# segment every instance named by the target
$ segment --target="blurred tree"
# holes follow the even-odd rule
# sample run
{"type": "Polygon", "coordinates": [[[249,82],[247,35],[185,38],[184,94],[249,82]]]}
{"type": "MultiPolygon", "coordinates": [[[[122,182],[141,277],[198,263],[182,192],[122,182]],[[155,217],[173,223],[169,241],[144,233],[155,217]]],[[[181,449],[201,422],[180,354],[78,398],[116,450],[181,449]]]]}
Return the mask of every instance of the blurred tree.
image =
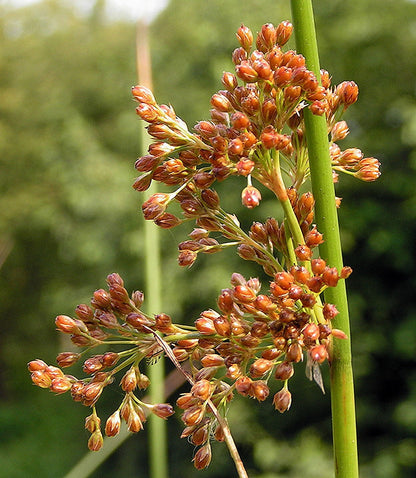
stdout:
{"type": "MultiPolygon", "coordinates": [[[[16,11],[0,7],[0,211],[0,263],[4,260],[0,278],[0,314],[5,324],[0,340],[1,460],[5,476],[61,476],[85,450],[85,435],[80,431],[86,410],[33,389],[23,365],[36,355],[53,362],[59,344],[51,322],[57,313],[70,313],[78,302],[86,301],[94,289],[102,286],[106,274],[116,270],[126,277],[129,289],[141,287],[139,216],[140,199],[130,186],[134,177],[133,162],[138,150],[138,130],[128,88],[135,82],[134,24],[106,20],[98,2],[89,16],[79,16],[69,1],[51,0],[16,11]]],[[[336,190],[344,198],[340,213],[347,263],[356,270],[348,283],[351,296],[353,345],[356,368],[360,447],[364,476],[410,478],[415,474],[416,426],[415,400],[416,310],[412,296],[415,285],[416,196],[414,191],[416,108],[414,92],[416,41],[412,19],[416,15],[416,4],[405,0],[335,0],[315,4],[322,65],[332,73],[334,83],[351,78],[360,85],[361,99],[348,113],[351,134],[341,147],[356,146],[383,160],[383,175],[377,183],[365,186],[344,179],[336,190]]],[[[255,31],[264,23],[290,18],[287,2],[220,0],[184,2],[173,0],[152,26],[154,74],[157,100],[172,103],[178,114],[190,124],[208,116],[210,95],[221,88],[221,71],[232,69],[230,53],[237,46],[234,33],[242,21],[255,31]]],[[[319,465],[322,477],[331,476],[329,404],[316,388],[299,376],[290,415],[278,417],[271,408],[236,404],[236,435],[254,477],[296,476],[319,465]],[[284,450],[274,458],[281,468],[274,465],[273,450],[284,450]]],[[[189,231],[186,225],[177,230],[165,231],[166,303],[173,304],[166,312],[191,321],[202,308],[215,307],[215,298],[234,270],[253,276],[260,272],[231,253],[200,259],[191,272],[177,270],[174,245],[189,231]]],[[[139,434],[97,472],[96,477],[134,476],[139,468],[146,473],[145,458],[136,445],[146,438],[139,434]]],[[[195,476],[188,449],[177,439],[171,441],[173,463],[172,476],[195,476]]],[[[231,465],[216,457],[206,476],[221,477],[232,475],[231,465]]],[[[278,214],[266,194],[262,210],[265,217],[278,214]]],[[[231,196],[227,207],[241,215],[240,207],[231,196]]],[[[172,435],[180,433],[181,425],[170,419],[172,435]]],[[[232,187],[237,199],[243,183],[235,181],[232,187]]],[[[214,450],[228,463],[221,445],[214,450]]],[[[250,212],[242,219],[250,223],[250,212]]]]}

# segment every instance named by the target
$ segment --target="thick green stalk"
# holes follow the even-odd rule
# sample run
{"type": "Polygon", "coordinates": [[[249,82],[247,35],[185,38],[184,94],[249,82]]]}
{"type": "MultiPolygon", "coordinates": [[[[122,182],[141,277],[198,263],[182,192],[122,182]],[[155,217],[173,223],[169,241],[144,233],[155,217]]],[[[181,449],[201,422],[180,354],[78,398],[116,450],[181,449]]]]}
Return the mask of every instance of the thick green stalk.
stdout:
{"type": "MultiPolygon", "coordinates": [[[[357,478],[359,474],[357,449],[354,392],[350,340],[334,339],[331,352],[331,397],[335,469],[335,477],[340,478],[357,478]]],[[[312,115],[307,108],[304,112],[306,134],[309,156],[312,188],[316,203],[315,211],[318,228],[324,235],[325,241],[320,250],[322,256],[332,267],[342,268],[342,253],[329,152],[326,118],[312,115]]],[[[291,5],[298,52],[305,56],[307,66],[319,78],[320,68],[312,5],[311,0],[291,0],[291,5]]],[[[333,322],[333,326],[342,330],[350,337],[347,295],[344,281],[340,281],[336,288],[328,288],[325,294],[325,301],[336,304],[339,313],[333,322]]]]}
{"type": "MultiPolygon", "coordinates": [[[[155,313],[160,313],[162,308],[161,289],[161,273],[159,231],[154,222],[144,221],[144,241],[143,248],[145,256],[145,292],[147,308],[146,312],[150,314],[155,313]]],[[[167,441],[166,422],[158,417],[151,416],[149,426],[149,450],[150,472],[151,478],[168,478],[167,454],[167,441]]],[[[151,72],[150,51],[148,41],[147,25],[139,22],[137,26],[137,62],[139,83],[151,89],[151,72]]],[[[151,403],[162,403],[164,399],[164,376],[165,372],[164,359],[162,358],[157,362],[149,367],[148,374],[151,382],[150,395],[151,403]]],[[[149,143],[149,138],[145,128],[144,122],[140,122],[142,156],[146,154],[149,143]]],[[[147,197],[156,192],[152,185],[147,192],[147,197]]]]}

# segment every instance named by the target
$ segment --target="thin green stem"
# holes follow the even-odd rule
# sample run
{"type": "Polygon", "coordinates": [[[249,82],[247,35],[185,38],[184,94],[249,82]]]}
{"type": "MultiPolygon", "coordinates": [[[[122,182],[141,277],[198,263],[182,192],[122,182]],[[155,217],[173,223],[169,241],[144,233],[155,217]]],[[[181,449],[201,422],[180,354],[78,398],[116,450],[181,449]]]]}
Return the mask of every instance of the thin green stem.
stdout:
{"type": "MultiPolygon", "coordinates": [[[[156,225],[149,221],[144,221],[145,279],[145,289],[147,309],[147,313],[160,313],[162,308],[161,289],[162,282],[161,275],[159,231],[156,225]]],[[[149,442],[150,474],[151,478],[168,478],[167,454],[167,434],[165,421],[153,415],[149,421],[149,442]]],[[[148,39],[148,29],[146,24],[139,22],[137,26],[137,56],[138,76],[141,83],[148,88],[152,88],[150,51],[148,39]]],[[[163,356],[158,362],[153,364],[149,367],[148,374],[151,382],[150,395],[152,403],[161,403],[164,399],[164,378],[165,370],[163,356]]],[[[149,145],[149,140],[143,122],[140,122],[141,144],[143,156],[149,145]]],[[[148,197],[155,192],[152,185],[147,192],[148,197]]]]}
{"type": "MultiPolygon", "coordinates": [[[[321,256],[332,266],[342,269],[342,253],[329,153],[327,127],[325,117],[312,115],[305,107],[304,115],[313,193],[316,201],[315,208],[316,220],[320,231],[324,234],[325,242],[320,248],[321,256]]],[[[331,397],[335,466],[335,478],[355,478],[359,477],[358,464],[354,394],[350,341],[335,339],[332,344],[331,357],[331,397]]],[[[291,5],[298,52],[305,56],[307,66],[319,78],[320,68],[312,5],[311,0],[291,0],[291,5]]],[[[340,313],[333,322],[334,327],[341,329],[350,337],[347,295],[344,281],[340,281],[336,288],[328,288],[325,292],[325,297],[328,302],[335,303],[340,313]]]]}

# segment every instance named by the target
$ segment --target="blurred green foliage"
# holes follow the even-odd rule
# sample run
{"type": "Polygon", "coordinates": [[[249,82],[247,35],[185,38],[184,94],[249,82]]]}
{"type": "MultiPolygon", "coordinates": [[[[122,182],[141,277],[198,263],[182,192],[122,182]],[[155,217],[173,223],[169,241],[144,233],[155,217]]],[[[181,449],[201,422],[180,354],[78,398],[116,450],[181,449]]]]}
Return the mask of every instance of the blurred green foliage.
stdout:
{"type": "MultiPolygon", "coordinates": [[[[31,476],[62,477],[86,451],[87,433],[83,431],[83,419],[89,411],[66,396],[55,397],[32,386],[24,364],[38,356],[52,363],[57,353],[67,346],[54,330],[53,319],[58,313],[70,313],[78,303],[88,301],[92,291],[104,285],[106,274],[116,271],[125,277],[128,289],[142,288],[140,195],[130,188],[135,175],[133,163],[139,149],[138,128],[129,89],[135,82],[135,24],[105,19],[100,1],[89,15],[79,16],[69,1],[50,0],[17,11],[0,6],[0,312],[2,318],[0,385],[0,476],[15,478],[31,476]]],[[[403,0],[333,0],[315,3],[321,66],[329,70],[335,83],[353,78],[360,86],[360,100],[346,115],[352,132],[342,147],[356,146],[383,161],[382,177],[373,185],[342,178],[336,193],[343,198],[340,216],[346,263],[355,269],[349,283],[352,323],[352,340],[356,379],[359,445],[363,476],[412,478],[416,470],[416,307],[415,303],[416,171],[416,62],[416,3],[403,0]]],[[[256,32],[262,24],[290,18],[288,2],[218,0],[185,2],[173,0],[151,26],[155,89],[158,101],[172,103],[179,115],[191,125],[208,115],[210,96],[221,87],[221,72],[232,68],[230,54],[236,46],[234,33],[242,21],[256,32]]],[[[280,417],[268,402],[261,405],[238,399],[229,417],[251,477],[263,478],[332,476],[329,399],[304,378],[301,365],[294,381],[292,410],[280,417]]],[[[203,258],[189,271],[176,267],[176,245],[189,232],[189,226],[162,232],[165,311],[179,321],[192,321],[203,308],[214,307],[216,296],[235,269],[249,276],[261,274],[253,265],[243,262],[231,251],[203,258]]],[[[93,476],[147,476],[145,431],[128,441],[93,476]]],[[[238,201],[243,182],[234,179],[220,186],[224,204],[248,225],[258,215],[279,215],[267,193],[260,211],[242,211],[238,201]]],[[[197,476],[190,461],[193,448],[176,438],[170,441],[171,476],[197,476]]],[[[223,445],[215,445],[213,463],[204,475],[219,478],[235,474],[223,445]]],[[[180,421],[169,419],[170,435],[180,435],[180,421]]],[[[103,408],[111,412],[111,399],[107,398],[103,408]]]]}

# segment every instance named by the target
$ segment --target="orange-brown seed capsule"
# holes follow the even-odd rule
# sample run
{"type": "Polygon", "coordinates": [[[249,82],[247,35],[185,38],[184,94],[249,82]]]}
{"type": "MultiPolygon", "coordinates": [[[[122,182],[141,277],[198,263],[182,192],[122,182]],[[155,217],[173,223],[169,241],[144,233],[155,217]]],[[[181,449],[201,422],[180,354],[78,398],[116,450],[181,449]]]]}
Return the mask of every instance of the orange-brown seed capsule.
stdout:
{"type": "Polygon", "coordinates": [[[155,404],[151,409],[152,413],[161,418],[165,419],[174,414],[174,410],[172,406],[170,404],[166,403],[161,403],[159,404],[155,404]]]}
{"type": "Polygon", "coordinates": [[[307,245],[303,244],[304,245],[300,245],[295,248],[295,253],[297,257],[300,261],[308,261],[310,260],[312,256],[312,252],[310,248],[307,245]]]}
{"type": "Polygon", "coordinates": [[[111,437],[115,436],[119,433],[121,424],[120,410],[117,410],[107,419],[105,427],[105,432],[106,436],[111,437]]]}
{"type": "Polygon", "coordinates": [[[276,43],[280,46],[282,46],[287,43],[292,33],[293,29],[293,25],[288,21],[282,21],[276,28],[276,43]]]}
{"type": "Polygon", "coordinates": [[[252,378],[258,378],[262,377],[265,373],[271,369],[274,363],[270,361],[263,358],[259,358],[261,359],[258,359],[251,365],[250,370],[250,374],[252,378]]]}
{"type": "Polygon", "coordinates": [[[213,387],[209,381],[205,379],[201,379],[194,384],[191,389],[191,393],[194,397],[199,399],[203,401],[205,401],[209,399],[213,391],[213,387]]]}
{"type": "Polygon", "coordinates": [[[244,50],[249,51],[250,51],[251,48],[253,43],[253,35],[250,29],[243,24],[242,24],[238,30],[237,31],[236,35],[240,44],[244,50]]]}
{"type": "Polygon", "coordinates": [[[284,381],[289,379],[293,376],[294,372],[293,364],[291,362],[285,361],[277,365],[276,369],[275,370],[275,379],[284,381]]]}
{"type": "Polygon", "coordinates": [[[244,396],[248,395],[250,391],[252,383],[252,381],[249,377],[245,376],[241,376],[236,380],[235,384],[237,392],[244,396]]]}
{"type": "Polygon", "coordinates": [[[293,342],[289,347],[286,354],[286,359],[287,361],[297,363],[301,361],[303,357],[302,352],[302,348],[300,344],[296,342],[293,342]]]}
{"type": "Polygon", "coordinates": [[[251,395],[259,401],[263,401],[266,400],[270,392],[269,388],[266,383],[266,382],[259,380],[257,381],[253,381],[251,387],[249,394],[251,395]]]}
{"type": "Polygon", "coordinates": [[[330,287],[335,287],[337,284],[339,279],[339,275],[337,269],[335,268],[331,268],[327,267],[323,273],[322,275],[322,279],[325,284],[330,287]]]}
{"type": "Polygon", "coordinates": [[[284,413],[286,411],[290,408],[292,399],[291,398],[291,393],[285,388],[284,388],[278,392],[274,395],[273,402],[275,409],[279,411],[280,413],[284,413]]]}
{"type": "Polygon", "coordinates": [[[313,361],[319,363],[323,363],[328,357],[328,352],[325,346],[323,345],[319,345],[310,349],[309,353],[313,361]]]}
{"type": "Polygon", "coordinates": [[[39,371],[44,372],[48,366],[45,362],[39,359],[37,359],[28,363],[28,370],[31,372],[39,371]]]}
{"type": "Polygon", "coordinates": [[[98,451],[102,448],[103,444],[103,438],[100,430],[96,430],[91,436],[88,441],[88,446],[89,450],[94,451],[98,451]]]}
{"type": "Polygon", "coordinates": [[[193,406],[185,410],[181,418],[185,425],[190,426],[198,425],[202,420],[204,418],[205,412],[205,407],[199,406],[193,406]]]}
{"type": "Polygon", "coordinates": [[[207,443],[197,450],[193,459],[194,465],[196,469],[200,470],[205,468],[208,467],[211,461],[212,454],[211,453],[211,447],[208,441],[207,443]]]}

